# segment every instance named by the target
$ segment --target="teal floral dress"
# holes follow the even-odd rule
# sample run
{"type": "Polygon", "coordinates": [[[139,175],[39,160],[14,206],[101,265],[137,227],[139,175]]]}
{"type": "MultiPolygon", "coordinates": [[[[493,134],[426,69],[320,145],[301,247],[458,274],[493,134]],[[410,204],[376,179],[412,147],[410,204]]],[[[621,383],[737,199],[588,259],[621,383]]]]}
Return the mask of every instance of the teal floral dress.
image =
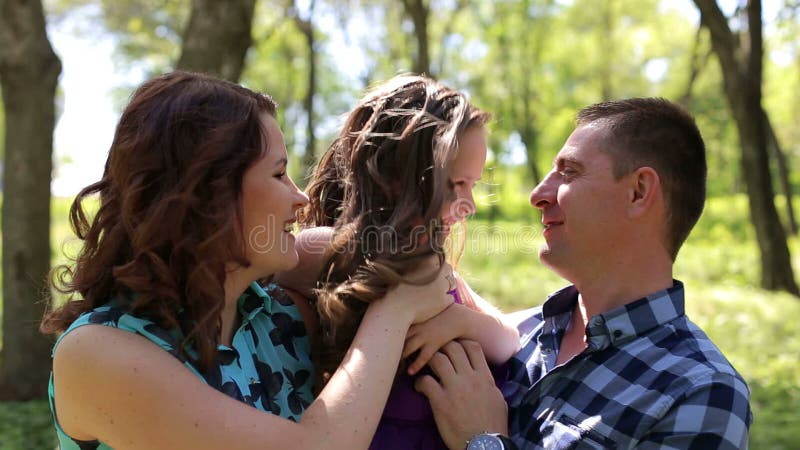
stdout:
{"type": "MultiPolygon", "coordinates": [[[[263,411],[277,415],[296,422],[313,399],[312,386],[314,377],[310,354],[310,341],[300,314],[293,302],[279,286],[272,284],[265,289],[254,282],[237,301],[242,320],[233,337],[231,347],[219,345],[219,364],[205,374],[201,373],[177,351],[181,338],[180,330],[165,330],[146,319],[128,314],[120,307],[113,304],[99,307],[80,316],[61,336],[56,346],[65,335],[78,327],[89,324],[99,324],[141,335],[177,358],[194,374],[216,389],[229,396],[263,411]]],[[[55,414],[53,377],[51,373],[49,388],[50,402],[61,450],[110,449],[100,441],[79,441],[71,438],[62,431],[55,414]]]]}

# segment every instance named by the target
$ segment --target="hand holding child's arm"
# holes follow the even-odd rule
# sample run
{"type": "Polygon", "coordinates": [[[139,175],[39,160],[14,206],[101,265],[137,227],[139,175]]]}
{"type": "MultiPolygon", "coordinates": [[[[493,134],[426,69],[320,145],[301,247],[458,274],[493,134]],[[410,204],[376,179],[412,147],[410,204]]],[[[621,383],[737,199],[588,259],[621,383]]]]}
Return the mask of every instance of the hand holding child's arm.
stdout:
{"type": "Polygon", "coordinates": [[[479,314],[462,305],[450,304],[444,311],[425,322],[414,325],[408,330],[402,356],[405,359],[418,350],[419,354],[408,368],[408,374],[413,375],[423,368],[437,351],[449,342],[465,335],[467,330],[470,326],[470,315],[479,314]]]}
{"type": "Polygon", "coordinates": [[[505,363],[519,348],[519,334],[515,327],[502,323],[503,314],[469,288],[463,280],[459,279],[461,296],[467,295],[471,298],[465,303],[474,307],[455,304],[448,307],[444,311],[426,322],[414,325],[409,330],[403,352],[404,358],[419,350],[419,354],[408,368],[409,374],[413,375],[423,368],[433,355],[448,342],[457,339],[469,339],[477,341],[482,347],[489,362],[495,364],[505,363]]]}

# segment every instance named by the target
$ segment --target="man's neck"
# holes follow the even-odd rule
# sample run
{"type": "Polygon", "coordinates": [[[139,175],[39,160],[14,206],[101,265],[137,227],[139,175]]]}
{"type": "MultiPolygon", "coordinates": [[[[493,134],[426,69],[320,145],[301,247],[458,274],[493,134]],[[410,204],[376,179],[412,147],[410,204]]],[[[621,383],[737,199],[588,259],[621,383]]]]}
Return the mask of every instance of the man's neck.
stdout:
{"type": "Polygon", "coordinates": [[[615,280],[607,274],[601,283],[576,285],[579,293],[578,300],[575,308],[572,312],[571,323],[567,332],[563,335],[556,364],[559,366],[584,350],[587,342],[586,333],[586,328],[591,317],[605,313],[658,291],[670,288],[673,284],[671,271],[657,277],[653,276],[644,278],[626,277],[615,280]]]}
{"type": "Polygon", "coordinates": [[[673,284],[671,264],[667,270],[658,270],[652,265],[650,270],[647,269],[615,274],[607,273],[588,281],[574,283],[579,293],[579,310],[585,326],[591,317],[605,313],[658,291],[670,288],[673,284]]]}

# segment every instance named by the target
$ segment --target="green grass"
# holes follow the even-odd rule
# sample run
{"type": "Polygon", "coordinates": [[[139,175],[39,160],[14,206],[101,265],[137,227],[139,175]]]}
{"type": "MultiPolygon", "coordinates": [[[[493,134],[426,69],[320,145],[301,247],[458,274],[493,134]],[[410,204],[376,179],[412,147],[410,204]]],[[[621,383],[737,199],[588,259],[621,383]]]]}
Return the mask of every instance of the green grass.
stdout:
{"type": "MultiPolygon", "coordinates": [[[[800,445],[800,324],[800,299],[784,294],[767,292],[758,288],[759,260],[751,226],[747,222],[747,204],[744,196],[710,199],[699,224],[679,255],[675,276],[685,282],[687,291],[687,314],[708,333],[747,381],[751,389],[755,422],[751,430],[751,449],[797,449],[800,445]]],[[[476,290],[505,310],[512,311],[540,304],[549,293],[565,285],[564,281],[539,264],[537,254],[540,239],[539,214],[526,204],[522,186],[509,186],[510,192],[494,194],[492,202],[508,220],[498,221],[491,225],[486,221],[485,203],[481,215],[469,225],[469,237],[459,270],[476,290]]],[[[54,448],[55,442],[46,400],[22,403],[0,403],[0,449],[54,448]]],[[[52,233],[54,262],[65,262],[60,250],[71,233],[66,220],[69,200],[54,200],[52,233]]],[[[800,242],[795,237],[790,241],[795,268],[800,268],[800,242]]],[[[75,242],[69,241],[67,249],[72,255],[76,251],[75,242]]]]}
{"type": "Polygon", "coordinates": [[[53,449],[57,447],[56,436],[52,423],[48,402],[43,400],[23,402],[0,402],[0,450],[30,450],[53,449]]]}

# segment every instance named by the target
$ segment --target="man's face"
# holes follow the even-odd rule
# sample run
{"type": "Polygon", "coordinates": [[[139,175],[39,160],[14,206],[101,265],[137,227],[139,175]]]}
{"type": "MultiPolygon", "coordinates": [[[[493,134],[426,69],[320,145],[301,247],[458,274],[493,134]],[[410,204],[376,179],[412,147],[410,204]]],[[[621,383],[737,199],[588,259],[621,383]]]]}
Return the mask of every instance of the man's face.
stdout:
{"type": "Polygon", "coordinates": [[[625,240],[626,206],[631,194],[626,181],[628,177],[614,180],[611,157],[601,148],[602,138],[606,131],[601,121],[582,125],[575,129],[555,158],[554,167],[531,193],[530,201],[533,206],[541,210],[545,242],[540,249],[539,255],[542,262],[563,277],[575,283],[592,279],[603,275],[603,270],[621,249],[620,244],[625,240]]]}

